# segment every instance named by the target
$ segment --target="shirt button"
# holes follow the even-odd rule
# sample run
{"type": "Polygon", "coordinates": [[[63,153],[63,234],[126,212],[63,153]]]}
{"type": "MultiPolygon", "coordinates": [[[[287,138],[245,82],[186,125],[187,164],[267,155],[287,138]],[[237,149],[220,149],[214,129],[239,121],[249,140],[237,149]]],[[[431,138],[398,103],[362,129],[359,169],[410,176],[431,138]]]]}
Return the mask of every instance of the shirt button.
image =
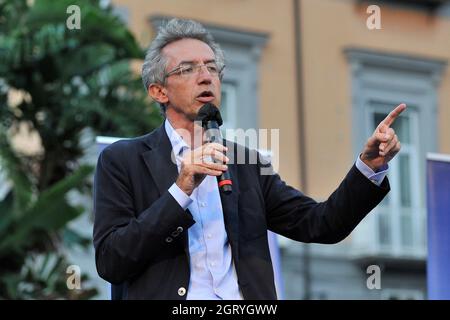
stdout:
{"type": "Polygon", "coordinates": [[[183,232],[184,228],[183,230],[183,227],[179,226],[177,229],[177,230],[179,233],[183,232]]]}
{"type": "Polygon", "coordinates": [[[201,202],[200,205],[202,207],[206,207],[206,203],[205,202],[201,202]]]}
{"type": "Polygon", "coordinates": [[[210,239],[212,238],[212,235],[211,234],[207,234],[207,238],[210,239]]]}
{"type": "Polygon", "coordinates": [[[216,265],[215,262],[211,262],[210,264],[212,268],[213,267],[216,265]]]}
{"type": "Polygon", "coordinates": [[[173,239],[171,238],[173,237],[168,237],[164,240],[168,243],[171,243],[173,239]]]}
{"type": "Polygon", "coordinates": [[[184,287],[180,287],[178,290],[178,295],[180,296],[184,296],[186,293],[186,289],[184,287]]]}

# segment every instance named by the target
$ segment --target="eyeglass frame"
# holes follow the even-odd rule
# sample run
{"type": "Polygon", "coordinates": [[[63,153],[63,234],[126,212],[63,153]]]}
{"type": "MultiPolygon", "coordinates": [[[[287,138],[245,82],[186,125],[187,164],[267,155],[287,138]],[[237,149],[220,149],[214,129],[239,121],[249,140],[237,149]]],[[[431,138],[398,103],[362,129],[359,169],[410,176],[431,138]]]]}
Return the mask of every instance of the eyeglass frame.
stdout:
{"type": "MultiPolygon", "coordinates": [[[[179,65],[170,71],[165,74],[163,82],[165,83],[167,78],[174,74],[177,75],[177,71],[178,73],[183,66],[185,66],[189,64],[198,69],[199,71],[203,66],[207,67],[207,63],[215,63],[217,66],[219,70],[217,74],[220,81],[221,80],[222,80],[223,75],[223,71],[226,66],[225,64],[221,67],[214,61],[210,61],[206,63],[200,64],[196,64],[185,62],[180,63],[179,65]]],[[[211,74],[209,70],[207,72],[211,74]]],[[[182,73],[180,73],[178,75],[182,75],[182,73]]],[[[197,73],[200,71],[195,72],[197,73]]]]}

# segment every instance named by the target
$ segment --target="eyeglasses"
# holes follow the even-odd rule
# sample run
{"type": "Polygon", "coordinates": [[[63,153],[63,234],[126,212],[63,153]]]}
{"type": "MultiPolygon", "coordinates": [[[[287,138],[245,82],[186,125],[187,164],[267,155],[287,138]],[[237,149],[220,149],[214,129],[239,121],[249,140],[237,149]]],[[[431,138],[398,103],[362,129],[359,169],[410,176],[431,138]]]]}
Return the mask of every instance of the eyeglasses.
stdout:
{"type": "Polygon", "coordinates": [[[187,78],[199,73],[202,67],[206,67],[207,70],[211,76],[222,78],[223,72],[225,65],[219,68],[219,66],[214,62],[210,62],[205,64],[201,64],[183,63],[169,72],[164,75],[164,80],[172,75],[178,75],[187,78]]]}

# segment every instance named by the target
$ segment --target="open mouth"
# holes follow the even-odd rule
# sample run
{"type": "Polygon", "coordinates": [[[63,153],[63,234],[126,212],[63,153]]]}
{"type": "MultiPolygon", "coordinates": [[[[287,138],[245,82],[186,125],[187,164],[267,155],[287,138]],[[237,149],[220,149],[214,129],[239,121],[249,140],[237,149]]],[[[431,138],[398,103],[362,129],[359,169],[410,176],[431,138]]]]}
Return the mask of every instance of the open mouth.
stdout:
{"type": "Polygon", "coordinates": [[[196,99],[201,102],[205,102],[204,103],[212,101],[215,98],[213,93],[210,91],[204,91],[198,95],[196,99]]]}

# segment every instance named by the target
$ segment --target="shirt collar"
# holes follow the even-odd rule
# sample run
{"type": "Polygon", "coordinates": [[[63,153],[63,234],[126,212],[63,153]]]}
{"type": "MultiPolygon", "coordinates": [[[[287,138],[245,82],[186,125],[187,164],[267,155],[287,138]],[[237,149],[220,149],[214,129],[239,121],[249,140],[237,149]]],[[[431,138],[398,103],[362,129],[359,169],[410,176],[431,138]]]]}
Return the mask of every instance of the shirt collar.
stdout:
{"type": "Polygon", "coordinates": [[[172,126],[167,118],[166,117],[165,124],[165,129],[170,141],[171,142],[173,151],[176,156],[179,156],[181,151],[186,148],[189,149],[189,147],[185,141],[183,139],[176,131],[172,126]]]}

